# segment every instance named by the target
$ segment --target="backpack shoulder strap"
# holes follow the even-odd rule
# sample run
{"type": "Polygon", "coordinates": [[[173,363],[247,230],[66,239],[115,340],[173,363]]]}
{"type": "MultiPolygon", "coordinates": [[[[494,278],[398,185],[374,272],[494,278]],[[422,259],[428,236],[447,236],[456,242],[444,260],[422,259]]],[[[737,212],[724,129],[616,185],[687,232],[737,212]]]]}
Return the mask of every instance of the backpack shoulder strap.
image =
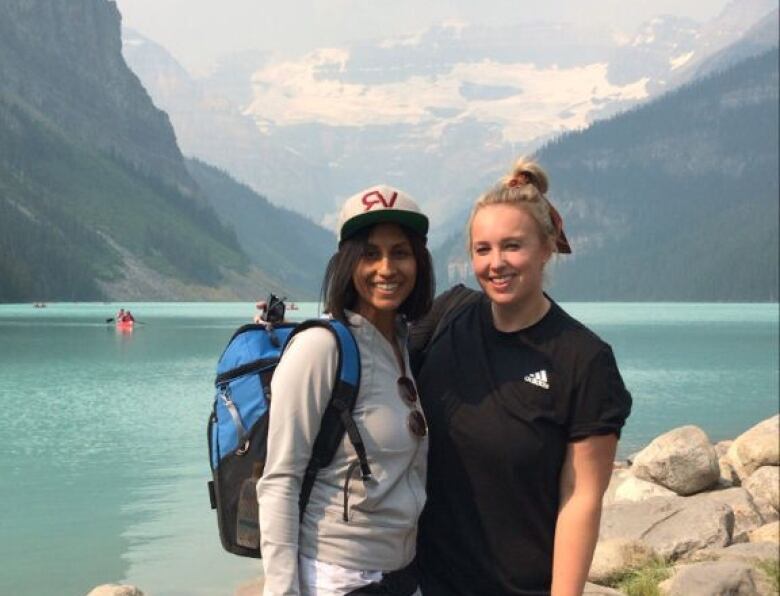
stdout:
{"type": "Polygon", "coordinates": [[[414,324],[411,329],[409,346],[413,373],[418,374],[429,348],[449,325],[453,321],[465,310],[467,306],[481,300],[482,293],[467,287],[462,284],[457,284],[436,298],[430,311],[423,320],[414,324]]]}
{"type": "Polygon", "coordinates": [[[365,446],[352,416],[360,386],[360,356],[356,340],[346,325],[338,320],[326,319],[312,319],[299,325],[287,339],[287,343],[298,333],[314,327],[326,328],[335,336],[338,354],[335,380],[332,394],[324,412],[320,429],[315,439],[310,460],[304,475],[299,500],[299,509],[301,520],[309,500],[318,471],[330,464],[346,432],[357,454],[364,481],[372,476],[367,459],[365,446]]]}

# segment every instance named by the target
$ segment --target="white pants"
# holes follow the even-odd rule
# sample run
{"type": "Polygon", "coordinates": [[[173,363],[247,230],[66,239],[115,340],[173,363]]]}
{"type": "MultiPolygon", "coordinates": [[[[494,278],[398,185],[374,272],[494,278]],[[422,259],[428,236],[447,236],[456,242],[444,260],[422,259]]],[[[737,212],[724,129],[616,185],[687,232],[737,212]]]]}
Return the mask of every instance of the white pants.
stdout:
{"type": "Polygon", "coordinates": [[[299,579],[301,591],[301,596],[342,596],[352,590],[380,580],[382,576],[382,571],[348,569],[334,564],[326,563],[299,554],[299,579]]]}
{"type": "MultiPolygon", "coordinates": [[[[381,581],[383,572],[374,570],[354,570],[316,560],[299,554],[299,579],[301,596],[343,596],[353,590],[371,583],[381,581]]],[[[421,596],[419,589],[415,596],[421,596]]]]}

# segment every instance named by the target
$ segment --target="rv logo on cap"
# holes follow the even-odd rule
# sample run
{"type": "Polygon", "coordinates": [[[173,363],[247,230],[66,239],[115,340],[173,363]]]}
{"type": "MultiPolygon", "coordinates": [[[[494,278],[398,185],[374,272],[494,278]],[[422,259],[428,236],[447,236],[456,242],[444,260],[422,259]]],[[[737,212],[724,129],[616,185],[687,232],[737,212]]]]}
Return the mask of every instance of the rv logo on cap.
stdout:
{"type": "Polygon", "coordinates": [[[375,206],[381,203],[385,209],[394,207],[399,192],[394,191],[388,202],[379,190],[373,190],[363,195],[361,202],[365,207],[364,211],[369,211],[375,206]]]}
{"type": "Polygon", "coordinates": [[[388,185],[374,185],[355,194],[346,200],[339,214],[338,237],[340,242],[351,237],[359,230],[382,222],[399,224],[412,230],[425,237],[428,230],[428,220],[414,200],[403,191],[388,185]]]}

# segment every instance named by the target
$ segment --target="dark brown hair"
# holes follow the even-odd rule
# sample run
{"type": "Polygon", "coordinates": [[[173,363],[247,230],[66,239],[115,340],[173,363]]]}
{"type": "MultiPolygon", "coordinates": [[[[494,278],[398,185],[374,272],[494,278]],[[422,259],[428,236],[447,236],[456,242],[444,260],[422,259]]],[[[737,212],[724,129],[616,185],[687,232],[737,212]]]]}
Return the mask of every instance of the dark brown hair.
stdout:
{"type": "MultiPolygon", "coordinates": [[[[374,225],[361,230],[340,243],[338,251],[331,257],[325,272],[322,285],[322,300],[326,311],[338,320],[347,323],[345,309],[354,310],[358,300],[358,294],[352,280],[353,274],[361,257],[365,254],[368,244],[368,238],[374,225]]],[[[397,311],[409,321],[415,321],[427,313],[431,307],[435,289],[435,281],[431,257],[426,245],[425,238],[412,230],[403,226],[399,226],[409,241],[416,263],[416,276],[413,290],[397,311]]]]}

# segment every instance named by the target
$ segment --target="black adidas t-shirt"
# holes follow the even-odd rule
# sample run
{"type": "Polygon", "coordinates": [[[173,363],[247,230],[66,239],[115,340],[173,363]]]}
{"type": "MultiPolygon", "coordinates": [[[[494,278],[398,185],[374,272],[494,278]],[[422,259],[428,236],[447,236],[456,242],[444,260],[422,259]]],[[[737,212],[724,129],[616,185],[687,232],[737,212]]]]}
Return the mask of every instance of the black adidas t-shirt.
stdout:
{"type": "Polygon", "coordinates": [[[592,435],[620,432],[631,406],[631,396],[624,386],[610,346],[554,303],[540,322],[519,332],[503,333],[494,328],[488,298],[465,306],[429,347],[416,380],[430,429],[428,500],[420,522],[418,560],[422,574],[422,592],[427,596],[488,596],[549,594],[552,571],[553,540],[559,500],[559,476],[569,442],[592,435]]]}

